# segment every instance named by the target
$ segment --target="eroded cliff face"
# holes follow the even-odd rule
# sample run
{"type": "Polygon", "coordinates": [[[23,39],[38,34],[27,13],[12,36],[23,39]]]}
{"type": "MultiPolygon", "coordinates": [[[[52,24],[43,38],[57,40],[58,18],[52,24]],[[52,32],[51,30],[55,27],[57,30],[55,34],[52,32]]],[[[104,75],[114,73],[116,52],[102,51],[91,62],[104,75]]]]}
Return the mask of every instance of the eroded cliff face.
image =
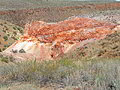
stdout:
{"type": "Polygon", "coordinates": [[[78,47],[81,47],[90,42],[101,39],[105,38],[107,34],[108,35],[114,33],[114,31],[113,29],[117,26],[115,25],[116,24],[99,21],[93,19],[87,18],[74,18],[67,20],[56,23],[48,23],[41,21],[36,21],[29,23],[31,24],[26,24],[25,29],[24,35],[16,42],[2,53],[12,54],[14,56],[21,58],[28,59],[47,60],[51,60],[55,59],[60,56],[78,47]]]}

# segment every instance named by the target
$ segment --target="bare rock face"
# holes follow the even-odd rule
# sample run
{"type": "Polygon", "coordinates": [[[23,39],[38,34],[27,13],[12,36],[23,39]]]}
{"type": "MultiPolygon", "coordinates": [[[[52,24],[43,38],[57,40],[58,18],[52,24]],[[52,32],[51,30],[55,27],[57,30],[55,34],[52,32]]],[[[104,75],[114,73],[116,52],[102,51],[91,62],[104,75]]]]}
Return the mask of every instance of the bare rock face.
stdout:
{"type": "Polygon", "coordinates": [[[16,42],[11,46],[4,51],[3,53],[15,55],[13,56],[26,59],[48,60],[52,60],[70,51],[78,47],[82,47],[83,46],[89,42],[96,40],[102,39],[106,37],[106,35],[111,34],[115,31],[113,30],[116,26],[116,25],[111,23],[103,22],[88,18],[71,18],[73,19],[63,21],[56,23],[48,23],[40,21],[36,21],[29,24],[26,24],[25,29],[24,35],[16,42]]]}

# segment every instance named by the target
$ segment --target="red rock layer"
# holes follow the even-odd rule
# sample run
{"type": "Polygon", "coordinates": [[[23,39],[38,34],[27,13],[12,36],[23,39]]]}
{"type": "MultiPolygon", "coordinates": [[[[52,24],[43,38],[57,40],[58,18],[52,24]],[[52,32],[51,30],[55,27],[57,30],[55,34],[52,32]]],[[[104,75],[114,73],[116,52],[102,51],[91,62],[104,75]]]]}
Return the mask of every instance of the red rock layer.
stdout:
{"type": "Polygon", "coordinates": [[[47,43],[50,43],[56,40],[61,42],[76,41],[80,41],[88,39],[95,38],[97,39],[102,38],[101,35],[106,35],[112,33],[111,29],[113,29],[116,25],[110,23],[102,22],[88,18],[74,18],[70,20],[66,20],[55,24],[48,24],[44,22],[32,22],[31,24],[27,24],[25,29],[28,36],[29,37],[34,37],[38,38],[39,41],[47,43]]]}
{"type": "MultiPolygon", "coordinates": [[[[84,41],[88,41],[92,39],[96,40],[104,38],[105,36],[114,32],[112,29],[116,27],[116,25],[111,23],[103,22],[95,20],[88,18],[72,18],[74,19],[67,20],[60,22],[52,24],[43,22],[41,21],[32,22],[31,24],[26,24],[25,28],[25,32],[24,36],[21,37],[21,39],[6,50],[4,51],[7,52],[11,52],[11,50],[16,50],[21,51],[19,50],[24,49],[26,53],[27,55],[27,53],[31,54],[35,56],[35,58],[40,59],[53,59],[57,57],[62,54],[67,53],[69,50],[74,49],[77,47],[82,46],[87,43],[83,43],[84,41]]],[[[27,56],[26,54],[24,57],[27,56]]]]}

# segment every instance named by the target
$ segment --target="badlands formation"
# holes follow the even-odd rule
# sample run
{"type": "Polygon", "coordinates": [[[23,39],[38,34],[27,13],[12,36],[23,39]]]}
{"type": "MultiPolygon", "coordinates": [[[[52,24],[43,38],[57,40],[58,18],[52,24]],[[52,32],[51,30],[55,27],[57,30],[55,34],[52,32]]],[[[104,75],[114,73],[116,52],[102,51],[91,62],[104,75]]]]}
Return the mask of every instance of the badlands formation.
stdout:
{"type": "Polygon", "coordinates": [[[41,21],[35,21],[25,25],[24,35],[17,41],[3,52],[4,54],[8,55],[12,55],[16,58],[23,59],[27,59],[46,60],[53,60],[79,47],[82,47],[87,44],[94,41],[98,40],[103,39],[108,35],[112,34],[113,33],[119,28],[119,25],[117,24],[112,23],[108,22],[100,21],[94,19],[88,18],[75,17],[70,19],[55,23],[48,23],[41,21]]]}

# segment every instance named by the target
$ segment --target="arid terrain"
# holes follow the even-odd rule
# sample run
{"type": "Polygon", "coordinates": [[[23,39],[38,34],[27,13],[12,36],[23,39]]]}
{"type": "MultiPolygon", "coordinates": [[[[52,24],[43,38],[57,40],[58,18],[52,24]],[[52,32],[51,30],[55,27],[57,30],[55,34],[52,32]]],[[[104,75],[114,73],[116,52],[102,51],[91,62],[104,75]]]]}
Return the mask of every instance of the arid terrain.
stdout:
{"type": "Polygon", "coordinates": [[[120,28],[120,2],[100,2],[66,1],[54,1],[48,0],[44,1],[30,0],[18,0],[16,3],[15,0],[4,0],[0,2],[0,53],[0,90],[120,90],[120,28]]]}
{"type": "MultiPolygon", "coordinates": [[[[2,11],[1,9],[0,14],[0,19],[2,19],[10,22],[17,25],[24,27],[25,24],[36,20],[48,22],[56,22],[64,20],[68,18],[68,17],[86,14],[88,15],[92,13],[97,14],[95,13],[99,11],[114,10],[119,10],[120,6],[120,3],[107,2],[105,3],[98,3],[76,2],[63,2],[67,4],[64,5],[62,4],[58,2],[59,3],[55,2],[57,3],[53,3],[53,6],[49,6],[49,3],[47,8],[47,5],[46,7],[36,8],[32,9],[34,8],[27,9],[13,10],[8,10],[2,11]]],[[[44,4],[43,5],[44,7],[44,4]]]]}

